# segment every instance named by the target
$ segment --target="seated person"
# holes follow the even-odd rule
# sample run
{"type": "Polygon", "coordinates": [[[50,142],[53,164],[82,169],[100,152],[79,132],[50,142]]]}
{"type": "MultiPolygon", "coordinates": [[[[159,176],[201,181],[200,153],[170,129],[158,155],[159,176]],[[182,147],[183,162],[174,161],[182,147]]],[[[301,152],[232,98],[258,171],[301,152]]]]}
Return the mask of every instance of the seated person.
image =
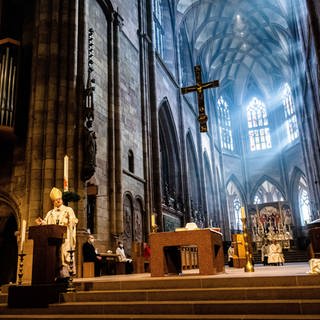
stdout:
{"type": "Polygon", "coordinates": [[[233,261],[233,257],[235,253],[234,249],[234,245],[232,242],[230,246],[228,249],[228,265],[229,267],[233,267],[234,265],[233,261]]]}
{"type": "Polygon", "coordinates": [[[124,262],[125,264],[125,268],[126,274],[130,274],[133,272],[133,268],[132,259],[126,257],[126,255],[124,249],[123,243],[120,240],[118,243],[118,246],[116,250],[116,255],[117,253],[119,262],[124,262]]]}
{"type": "Polygon", "coordinates": [[[93,235],[89,235],[87,240],[88,241],[83,244],[83,261],[86,262],[94,262],[94,271],[95,277],[100,276],[101,272],[102,258],[97,252],[97,251],[94,246],[94,243],[95,239],[93,235]]]}
{"type": "Polygon", "coordinates": [[[143,250],[144,264],[144,271],[147,272],[148,272],[149,268],[149,263],[151,254],[151,250],[149,246],[145,241],[143,244],[143,248],[144,252],[143,250]]]}

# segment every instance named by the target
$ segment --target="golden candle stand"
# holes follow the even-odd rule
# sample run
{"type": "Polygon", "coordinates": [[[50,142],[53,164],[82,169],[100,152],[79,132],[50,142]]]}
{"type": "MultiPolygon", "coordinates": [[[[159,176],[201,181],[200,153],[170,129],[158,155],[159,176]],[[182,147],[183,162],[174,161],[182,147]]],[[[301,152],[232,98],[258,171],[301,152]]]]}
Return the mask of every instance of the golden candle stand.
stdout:
{"type": "Polygon", "coordinates": [[[151,227],[151,229],[152,233],[156,233],[158,229],[158,225],[157,224],[153,224],[151,227]]]}
{"type": "Polygon", "coordinates": [[[21,251],[22,252],[18,254],[19,258],[19,266],[18,281],[18,285],[22,285],[23,272],[24,258],[27,255],[21,251]]]}
{"type": "Polygon", "coordinates": [[[254,267],[252,263],[252,256],[249,249],[248,236],[246,222],[246,217],[242,217],[241,219],[243,227],[243,233],[245,245],[245,251],[246,263],[244,269],[245,272],[254,272],[254,267]]]}
{"type": "Polygon", "coordinates": [[[74,275],[73,270],[74,266],[73,262],[73,258],[75,250],[73,249],[68,250],[68,251],[70,255],[69,270],[69,274],[68,285],[66,290],[68,293],[76,291],[73,282],[73,277],[74,275]]]}

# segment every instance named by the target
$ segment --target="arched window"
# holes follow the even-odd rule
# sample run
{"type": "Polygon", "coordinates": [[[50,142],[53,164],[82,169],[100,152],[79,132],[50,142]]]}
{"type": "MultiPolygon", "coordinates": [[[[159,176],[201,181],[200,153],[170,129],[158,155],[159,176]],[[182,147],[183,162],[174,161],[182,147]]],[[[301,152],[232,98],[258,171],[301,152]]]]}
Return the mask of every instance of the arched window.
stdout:
{"type": "Polygon", "coordinates": [[[164,45],[163,47],[164,39],[164,32],[165,34],[163,27],[163,14],[162,16],[163,11],[161,7],[161,0],[154,0],[153,2],[153,6],[154,26],[154,32],[155,48],[158,54],[163,58],[164,54],[164,45]]]}
{"type": "Polygon", "coordinates": [[[154,48],[158,59],[159,57],[172,74],[175,75],[177,70],[176,69],[176,55],[175,57],[176,49],[176,31],[174,27],[175,23],[175,14],[174,16],[175,8],[174,1],[168,0],[153,0],[153,30],[154,48]]]}
{"type": "Polygon", "coordinates": [[[287,82],[284,87],[283,98],[283,104],[285,116],[285,121],[289,143],[297,139],[299,135],[298,127],[297,122],[297,117],[296,117],[294,105],[290,86],[289,86],[287,82]]]}
{"type": "Polygon", "coordinates": [[[132,150],[129,150],[128,153],[128,168],[129,172],[134,173],[134,155],[132,150]]]}
{"type": "Polygon", "coordinates": [[[270,133],[268,123],[268,119],[265,105],[261,101],[254,97],[247,108],[247,113],[248,131],[250,143],[250,151],[256,151],[268,149],[272,147],[270,133]]]}
{"type": "Polygon", "coordinates": [[[233,201],[233,209],[235,216],[235,224],[236,230],[242,231],[241,212],[241,201],[238,195],[237,195],[233,201]]]}
{"type": "Polygon", "coordinates": [[[309,196],[308,188],[305,179],[301,176],[298,187],[299,199],[299,204],[300,216],[302,225],[305,225],[312,221],[309,196]]]}
{"type": "Polygon", "coordinates": [[[218,121],[220,137],[221,144],[222,148],[226,150],[233,151],[234,149],[232,135],[231,119],[230,116],[229,107],[225,100],[221,97],[220,97],[217,102],[218,108],[218,121]]]}
{"type": "Polygon", "coordinates": [[[242,231],[241,212],[241,203],[242,203],[240,194],[238,189],[234,183],[235,182],[229,182],[227,186],[227,198],[229,215],[230,225],[232,232],[237,232],[242,231]]]}
{"type": "Polygon", "coordinates": [[[254,196],[254,204],[258,204],[271,202],[284,201],[283,195],[282,194],[275,185],[271,183],[268,181],[264,181],[259,187],[255,195],[254,196]]]}

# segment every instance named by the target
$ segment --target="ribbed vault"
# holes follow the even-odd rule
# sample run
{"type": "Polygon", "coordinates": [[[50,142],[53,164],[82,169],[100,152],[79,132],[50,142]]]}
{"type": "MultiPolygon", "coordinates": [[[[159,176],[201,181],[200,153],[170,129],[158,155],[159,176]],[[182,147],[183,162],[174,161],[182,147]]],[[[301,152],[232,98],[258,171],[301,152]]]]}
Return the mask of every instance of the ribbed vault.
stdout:
{"type": "Polygon", "coordinates": [[[294,48],[295,38],[294,30],[295,30],[290,0],[180,0],[177,5],[178,27],[181,47],[180,52],[183,85],[190,84],[190,76],[192,77],[192,65],[201,64],[205,80],[220,79],[220,93],[228,92],[229,98],[233,100],[235,105],[240,105],[247,96],[247,92],[254,90],[268,98],[276,91],[283,82],[290,82],[293,77],[292,65],[295,54],[294,48]]]}

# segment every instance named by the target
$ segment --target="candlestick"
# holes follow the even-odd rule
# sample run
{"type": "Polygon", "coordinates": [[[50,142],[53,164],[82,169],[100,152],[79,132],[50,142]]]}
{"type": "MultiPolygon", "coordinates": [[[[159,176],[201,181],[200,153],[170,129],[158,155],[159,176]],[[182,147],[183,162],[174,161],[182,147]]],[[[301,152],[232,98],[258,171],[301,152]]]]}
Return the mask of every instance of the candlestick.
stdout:
{"type": "Polygon", "coordinates": [[[68,191],[68,157],[69,156],[65,155],[64,160],[64,184],[63,182],[64,187],[64,191],[68,191]]]}
{"type": "Polygon", "coordinates": [[[248,235],[247,230],[246,222],[246,218],[244,215],[244,218],[241,218],[243,227],[243,231],[245,250],[246,264],[244,268],[244,271],[247,272],[254,272],[254,267],[252,263],[252,255],[250,252],[248,235]]]}
{"type": "Polygon", "coordinates": [[[23,253],[19,253],[21,254],[18,254],[19,258],[20,262],[19,260],[19,264],[18,281],[18,285],[22,285],[23,271],[23,266],[24,262],[23,264],[24,257],[27,255],[23,253]]]}
{"type": "Polygon", "coordinates": [[[69,236],[70,240],[70,250],[74,249],[73,248],[73,227],[69,227],[69,231],[70,237],[69,236]]]}
{"type": "Polygon", "coordinates": [[[26,230],[26,220],[23,220],[21,226],[21,235],[20,250],[21,254],[23,252],[24,242],[25,242],[26,230]]]}
{"type": "Polygon", "coordinates": [[[73,258],[75,250],[71,249],[67,251],[68,252],[70,256],[69,267],[69,277],[68,281],[67,290],[65,290],[69,293],[75,292],[76,291],[75,287],[73,283],[73,279],[74,273],[73,271],[74,267],[74,262],[73,258]]]}

